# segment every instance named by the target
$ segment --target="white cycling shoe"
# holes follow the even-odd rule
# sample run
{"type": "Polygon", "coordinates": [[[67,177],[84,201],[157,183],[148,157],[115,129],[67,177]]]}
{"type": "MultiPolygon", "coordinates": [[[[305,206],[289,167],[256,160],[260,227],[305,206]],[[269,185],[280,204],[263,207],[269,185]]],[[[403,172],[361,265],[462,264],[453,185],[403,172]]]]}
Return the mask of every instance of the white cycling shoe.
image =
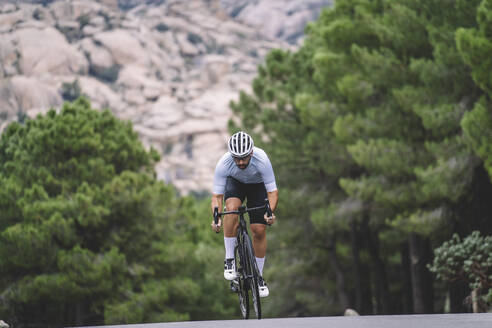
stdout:
{"type": "Polygon", "coordinates": [[[259,277],[258,282],[259,292],[259,296],[262,298],[269,296],[269,290],[266,283],[262,277],[259,277]]]}
{"type": "Polygon", "coordinates": [[[235,260],[233,259],[226,259],[224,262],[224,278],[227,280],[233,280],[237,278],[237,273],[235,267],[235,260]]]}

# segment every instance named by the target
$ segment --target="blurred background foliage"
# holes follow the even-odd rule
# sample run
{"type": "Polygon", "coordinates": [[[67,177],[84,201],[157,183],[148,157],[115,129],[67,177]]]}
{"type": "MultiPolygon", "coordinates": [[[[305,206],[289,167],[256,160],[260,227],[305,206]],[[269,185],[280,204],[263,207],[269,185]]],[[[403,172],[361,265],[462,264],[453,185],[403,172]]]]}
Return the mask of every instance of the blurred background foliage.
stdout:
{"type": "Polygon", "coordinates": [[[460,244],[456,238],[469,236],[479,244],[489,245],[477,236],[478,231],[487,236],[492,233],[491,210],[491,130],[492,1],[337,0],[333,9],[325,9],[317,21],[307,26],[307,37],[299,52],[273,50],[258,71],[251,94],[241,93],[239,101],[230,104],[238,119],[229,121],[231,131],[241,128],[253,132],[257,144],[265,149],[273,162],[281,192],[278,227],[272,229],[266,278],[271,276],[272,296],[266,312],[276,316],[341,314],[348,306],[363,314],[421,313],[470,311],[477,298],[485,305],[482,310],[490,307],[491,263],[484,250],[463,245],[465,258],[452,257],[445,250],[460,244]],[[478,268],[482,280],[477,283],[476,271],[469,268],[478,268]],[[474,299],[469,298],[472,289],[478,294],[474,299]],[[434,259],[432,270],[437,276],[432,275],[428,268],[434,259]]]}
{"type": "MultiPolygon", "coordinates": [[[[325,9],[317,21],[307,25],[305,42],[297,52],[273,50],[259,69],[250,94],[241,93],[238,101],[230,104],[236,118],[230,121],[230,130],[244,129],[252,134],[257,145],[265,149],[273,163],[280,192],[278,223],[268,232],[269,246],[265,275],[272,295],[263,301],[265,314],[272,317],[336,315],[351,307],[363,314],[386,314],[485,311],[492,305],[491,212],[492,182],[492,0],[337,0],[333,8],[325,9]]],[[[210,231],[209,200],[178,196],[173,187],[156,180],[153,167],[159,155],[143,148],[130,124],[116,120],[108,111],[91,110],[88,100],[81,98],[57,111],[9,125],[0,140],[0,316],[19,326],[33,324],[50,326],[152,322],[161,321],[219,319],[238,317],[236,301],[222,278],[223,241],[210,231]]]]}
{"type": "Polygon", "coordinates": [[[53,110],[23,124],[13,123],[3,132],[0,145],[0,316],[15,326],[55,326],[128,323],[227,318],[237,314],[234,299],[220,277],[223,243],[202,224],[209,221],[209,204],[189,197],[178,197],[173,187],[156,180],[153,167],[159,156],[154,150],[146,151],[129,123],[119,121],[110,112],[91,109],[88,100],[81,98],[72,103],[66,103],[59,113],[53,110]]]}

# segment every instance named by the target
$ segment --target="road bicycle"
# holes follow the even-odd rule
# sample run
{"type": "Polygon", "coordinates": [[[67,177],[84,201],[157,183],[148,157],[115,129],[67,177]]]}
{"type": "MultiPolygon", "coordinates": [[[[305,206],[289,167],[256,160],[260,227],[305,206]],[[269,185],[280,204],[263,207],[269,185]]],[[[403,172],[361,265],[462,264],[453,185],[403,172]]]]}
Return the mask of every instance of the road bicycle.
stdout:
{"type": "Polygon", "coordinates": [[[261,320],[261,306],[258,282],[260,276],[251,239],[248,233],[246,222],[244,218],[244,213],[249,213],[255,210],[265,209],[268,217],[272,217],[272,213],[268,199],[265,199],[265,205],[259,207],[249,208],[241,206],[235,211],[219,212],[217,207],[214,208],[214,220],[217,225],[219,217],[229,214],[235,214],[239,215],[239,222],[237,236],[237,244],[234,251],[236,274],[237,278],[233,280],[231,286],[238,295],[241,313],[244,319],[249,319],[249,291],[251,291],[252,302],[257,318],[261,320]]]}

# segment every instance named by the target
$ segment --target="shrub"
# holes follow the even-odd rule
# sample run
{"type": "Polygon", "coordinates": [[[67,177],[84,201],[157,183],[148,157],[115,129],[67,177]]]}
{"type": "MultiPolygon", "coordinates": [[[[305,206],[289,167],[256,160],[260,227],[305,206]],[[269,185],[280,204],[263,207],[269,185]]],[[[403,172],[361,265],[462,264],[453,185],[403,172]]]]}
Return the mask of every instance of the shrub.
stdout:
{"type": "Polygon", "coordinates": [[[428,266],[431,271],[436,274],[438,278],[446,282],[465,281],[472,290],[476,292],[480,299],[478,300],[483,311],[487,303],[492,305],[492,236],[482,237],[478,231],[474,231],[473,233],[462,240],[455,233],[450,241],[444,242],[441,246],[434,250],[435,257],[432,265],[428,266]]]}

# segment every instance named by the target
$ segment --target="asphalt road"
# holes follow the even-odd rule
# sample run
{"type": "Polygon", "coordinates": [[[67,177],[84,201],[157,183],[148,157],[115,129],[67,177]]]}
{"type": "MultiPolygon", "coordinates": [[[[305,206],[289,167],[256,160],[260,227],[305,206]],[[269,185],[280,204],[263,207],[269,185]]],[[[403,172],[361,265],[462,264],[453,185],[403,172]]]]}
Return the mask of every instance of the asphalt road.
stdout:
{"type": "Polygon", "coordinates": [[[402,315],[380,316],[328,317],[304,318],[266,319],[258,320],[254,319],[244,320],[204,321],[200,321],[169,323],[140,324],[134,325],[104,326],[106,328],[217,328],[295,328],[393,328],[492,328],[492,313],[483,313],[481,314],[451,314],[429,315],[402,315]]]}

